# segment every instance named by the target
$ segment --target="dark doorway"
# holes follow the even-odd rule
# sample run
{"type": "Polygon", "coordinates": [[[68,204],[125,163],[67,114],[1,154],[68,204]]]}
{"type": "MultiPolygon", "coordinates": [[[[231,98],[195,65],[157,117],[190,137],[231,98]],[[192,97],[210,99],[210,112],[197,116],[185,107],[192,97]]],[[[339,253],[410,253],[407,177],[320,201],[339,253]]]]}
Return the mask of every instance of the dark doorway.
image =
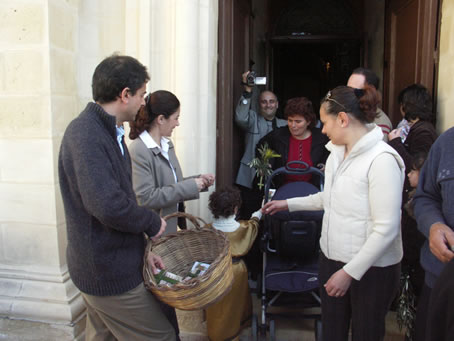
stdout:
{"type": "Polygon", "coordinates": [[[318,113],[319,102],[328,90],[338,85],[345,84],[352,70],[359,66],[370,67],[376,71],[368,62],[373,60],[379,71],[378,75],[383,81],[383,107],[395,124],[400,120],[395,100],[400,87],[419,81],[431,91],[436,103],[436,84],[438,57],[439,8],[441,0],[387,0],[379,13],[370,5],[383,0],[265,0],[219,0],[217,119],[217,186],[233,184],[243,150],[242,133],[234,123],[234,110],[242,91],[240,83],[242,73],[248,69],[250,59],[256,62],[255,70],[259,76],[268,76],[267,88],[276,92],[280,101],[280,110],[284,108],[286,99],[297,96],[306,96],[314,103],[314,110],[318,113]],[[384,19],[385,40],[370,41],[373,28],[371,17],[384,19]]]}
{"type": "Polygon", "coordinates": [[[436,112],[436,84],[438,69],[439,16],[441,0],[386,0],[385,51],[384,107],[394,125],[402,119],[397,100],[398,93],[405,87],[414,83],[420,83],[426,87],[433,96],[434,112],[436,112]]]}
{"type": "Polygon", "coordinates": [[[299,42],[295,42],[291,44],[285,43],[272,43],[272,62],[271,73],[272,89],[277,95],[281,102],[281,108],[283,108],[287,100],[293,97],[307,97],[313,102],[314,110],[318,115],[320,101],[327,91],[339,85],[345,85],[352,70],[360,64],[360,42],[354,40],[348,41],[344,40],[332,41],[308,42],[303,40],[299,42]]]}

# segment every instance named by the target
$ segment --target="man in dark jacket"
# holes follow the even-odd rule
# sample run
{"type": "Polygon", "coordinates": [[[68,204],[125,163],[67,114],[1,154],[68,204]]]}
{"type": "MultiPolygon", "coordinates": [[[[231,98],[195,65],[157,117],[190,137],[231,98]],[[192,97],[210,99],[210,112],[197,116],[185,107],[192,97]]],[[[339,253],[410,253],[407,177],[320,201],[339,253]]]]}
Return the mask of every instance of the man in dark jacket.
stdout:
{"type": "Polygon", "coordinates": [[[454,258],[454,159],[452,149],[454,145],[454,128],[451,128],[441,135],[432,146],[428,157],[421,171],[417,191],[414,198],[414,213],[418,224],[418,228],[427,239],[421,250],[421,264],[425,272],[425,282],[417,310],[416,327],[416,340],[426,340],[426,328],[428,304],[431,292],[437,279],[445,266],[445,264],[454,258]]]}
{"type": "MultiPolygon", "coordinates": [[[[67,250],[68,269],[72,280],[81,292],[87,307],[86,340],[175,340],[175,331],[152,294],[145,289],[142,276],[143,260],[145,249],[145,234],[151,238],[156,238],[164,232],[166,224],[157,214],[138,205],[132,187],[130,157],[124,139],[123,123],[133,120],[143,102],[149,76],[145,67],[133,57],[114,55],[105,59],[97,66],[92,79],[93,102],[89,103],[79,116],[70,123],[65,132],[60,149],[58,169],[62,197],[65,211],[68,243],[67,250]]],[[[154,269],[163,267],[162,260],[150,252],[148,259],[154,269]]]]}

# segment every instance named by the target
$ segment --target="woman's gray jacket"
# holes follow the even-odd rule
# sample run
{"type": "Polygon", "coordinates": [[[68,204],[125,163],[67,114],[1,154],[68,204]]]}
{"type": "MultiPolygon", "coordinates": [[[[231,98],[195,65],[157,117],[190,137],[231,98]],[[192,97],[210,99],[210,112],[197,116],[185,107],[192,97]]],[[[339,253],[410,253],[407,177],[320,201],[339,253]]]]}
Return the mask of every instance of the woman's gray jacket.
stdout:
{"type": "MultiPolygon", "coordinates": [[[[177,211],[178,203],[185,201],[199,198],[199,191],[196,182],[194,178],[183,178],[182,171],[176,155],[173,143],[169,140],[169,158],[175,170],[179,182],[175,182],[174,175],[168,161],[161,153],[158,147],[152,148],[148,148],[140,138],[136,138],[129,146],[132,163],[132,173],[133,187],[139,204],[153,210],[162,217],[177,211]]],[[[177,219],[173,218],[167,222],[165,234],[172,233],[177,231],[177,219]]]]}

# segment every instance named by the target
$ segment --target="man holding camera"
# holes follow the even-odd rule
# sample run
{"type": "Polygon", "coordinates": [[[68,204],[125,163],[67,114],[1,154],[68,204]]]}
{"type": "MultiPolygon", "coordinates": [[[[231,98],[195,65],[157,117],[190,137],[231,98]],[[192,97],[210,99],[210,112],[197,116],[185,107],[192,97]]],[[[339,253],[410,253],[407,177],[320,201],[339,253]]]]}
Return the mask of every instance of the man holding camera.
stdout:
{"type": "Polygon", "coordinates": [[[245,131],[245,150],[240,165],[236,180],[236,184],[240,185],[243,203],[240,218],[245,219],[249,219],[251,214],[259,208],[261,204],[261,193],[256,189],[252,188],[255,174],[255,170],[248,165],[254,157],[257,143],[264,136],[274,129],[287,125],[287,121],[275,117],[279,105],[277,97],[273,92],[266,90],[261,93],[259,99],[259,113],[255,112],[251,107],[252,90],[254,85],[258,84],[255,74],[248,71],[242,74],[242,83],[244,87],[244,91],[236,108],[235,115],[235,121],[241,129],[245,131]]]}

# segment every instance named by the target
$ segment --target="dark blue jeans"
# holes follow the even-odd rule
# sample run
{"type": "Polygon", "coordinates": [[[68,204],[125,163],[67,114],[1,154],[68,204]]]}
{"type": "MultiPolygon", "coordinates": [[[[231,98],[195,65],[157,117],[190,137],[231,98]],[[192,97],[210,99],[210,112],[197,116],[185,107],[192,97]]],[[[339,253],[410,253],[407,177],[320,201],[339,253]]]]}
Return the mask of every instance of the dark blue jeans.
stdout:
{"type": "Polygon", "coordinates": [[[385,318],[391,304],[399,289],[400,269],[400,263],[386,267],[371,267],[359,281],[353,279],[349,289],[343,297],[336,298],[327,295],[324,285],[334,273],[343,268],[344,263],[328,259],[321,252],[319,274],[321,301],[322,299],[322,325],[323,341],[347,341],[351,322],[352,330],[352,341],[383,341],[385,334],[385,318]]]}

